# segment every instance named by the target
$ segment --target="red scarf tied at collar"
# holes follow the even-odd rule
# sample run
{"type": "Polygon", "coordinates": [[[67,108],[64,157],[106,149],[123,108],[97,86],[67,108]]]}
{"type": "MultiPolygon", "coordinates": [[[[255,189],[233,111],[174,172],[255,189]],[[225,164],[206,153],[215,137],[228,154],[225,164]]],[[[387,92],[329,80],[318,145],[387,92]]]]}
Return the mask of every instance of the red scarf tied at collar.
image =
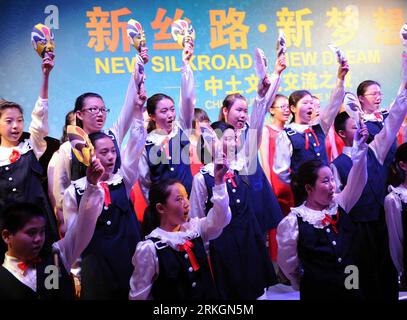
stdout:
{"type": "Polygon", "coordinates": [[[18,268],[24,272],[30,267],[34,267],[36,265],[41,262],[41,258],[38,257],[26,263],[22,262],[19,262],[17,265],[18,268]]]}
{"type": "Polygon", "coordinates": [[[227,181],[229,178],[231,181],[231,183],[234,188],[235,188],[237,187],[236,183],[233,178],[235,177],[234,172],[232,171],[228,171],[224,176],[224,181],[227,181]]]}
{"type": "Polygon", "coordinates": [[[11,155],[10,153],[9,159],[10,163],[15,163],[18,159],[19,161],[19,159],[21,155],[19,151],[15,149],[13,149],[11,155]]]}
{"type": "Polygon", "coordinates": [[[304,131],[305,139],[305,149],[308,150],[309,148],[309,133],[312,134],[316,142],[316,145],[319,146],[320,146],[319,140],[318,139],[314,131],[310,128],[309,128],[304,131]]]}
{"type": "Polygon", "coordinates": [[[336,219],[334,220],[329,214],[325,214],[325,216],[322,220],[321,222],[323,226],[326,226],[330,224],[335,233],[339,233],[338,232],[336,225],[338,223],[339,219],[339,210],[336,214],[336,219]]]}
{"type": "Polygon", "coordinates": [[[105,206],[109,206],[111,203],[111,199],[110,194],[109,187],[106,182],[100,182],[100,184],[104,191],[104,204],[105,206]]]}
{"type": "Polygon", "coordinates": [[[194,246],[194,245],[191,241],[187,240],[182,245],[178,245],[178,249],[181,251],[186,251],[187,254],[190,262],[194,271],[197,271],[200,267],[197,260],[195,255],[192,250],[192,249],[194,246]]]}

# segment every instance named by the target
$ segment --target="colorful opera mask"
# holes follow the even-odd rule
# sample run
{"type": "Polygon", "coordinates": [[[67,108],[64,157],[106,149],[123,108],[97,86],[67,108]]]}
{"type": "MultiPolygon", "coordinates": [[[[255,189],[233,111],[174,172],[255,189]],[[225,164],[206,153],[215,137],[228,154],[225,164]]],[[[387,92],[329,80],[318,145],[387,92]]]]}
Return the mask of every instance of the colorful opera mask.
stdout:
{"type": "Polygon", "coordinates": [[[145,33],[140,23],[134,19],[130,19],[127,24],[126,31],[127,29],[127,34],[130,40],[130,43],[135,47],[138,52],[141,52],[142,47],[145,47],[146,43],[145,33]]]}
{"type": "Polygon", "coordinates": [[[94,147],[90,141],[88,136],[83,129],[77,126],[73,125],[68,125],[67,128],[68,139],[71,145],[74,154],[79,161],[87,166],[89,166],[91,162],[94,155],[94,147]]]}
{"type": "Polygon", "coordinates": [[[171,26],[171,33],[173,37],[173,38],[180,46],[185,47],[186,42],[191,42],[193,43],[195,39],[195,31],[191,24],[190,24],[185,20],[180,19],[175,21],[174,21],[171,26]]]}
{"type": "Polygon", "coordinates": [[[54,38],[53,32],[46,26],[40,23],[36,25],[35,25],[32,31],[31,36],[32,45],[39,55],[43,58],[46,52],[53,52],[55,47],[54,38]]]}
{"type": "Polygon", "coordinates": [[[286,42],[285,35],[282,29],[279,29],[279,34],[277,42],[277,57],[280,57],[280,55],[284,55],[286,52],[286,42]]]}

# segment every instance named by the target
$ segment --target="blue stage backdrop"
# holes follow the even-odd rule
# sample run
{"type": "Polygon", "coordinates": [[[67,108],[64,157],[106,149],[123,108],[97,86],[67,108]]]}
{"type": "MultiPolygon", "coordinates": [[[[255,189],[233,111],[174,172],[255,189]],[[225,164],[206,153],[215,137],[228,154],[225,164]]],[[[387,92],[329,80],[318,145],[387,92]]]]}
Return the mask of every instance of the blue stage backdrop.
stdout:
{"type": "Polygon", "coordinates": [[[35,0],[0,1],[0,14],[2,22],[0,76],[0,97],[20,103],[25,109],[26,129],[29,123],[29,116],[39,91],[40,79],[40,59],[31,46],[30,35],[34,25],[41,22],[53,28],[56,45],[56,65],[51,75],[49,101],[50,107],[49,116],[50,136],[60,137],[65,115],[73,107],[76,96],[91,90],[102,95],[107,106],[112,110],[107,121],[108,127],[117,118],[124,96],[134,61],[135,49],[131,47],[125,33],[126,22],[131,18],[138,20],[145,28],[150,57],[146,70],[148,79],[146,85],[149,95],[159,92],[168,94],[178,101],[180,77],[181,51],[171,38],[170,27],[172,20],[181,18],[190,19],[196,31],[195,55],[192,61],[196,82],[196,106],[205,109],[212,120],[216,120],[224,95],[233,92],[241,92],[250,99],[254,99],[257,81],[253,65],[253,52],[256,47],[262,48],[268,57],[271,68],[274,64],[278,27],[284,30],[288,44],[287,55],[288,68],[284,73],[280,93],[287,95],[298,89],[307,89],[321,97],[323,107],[328,100],[329,93],[335,82],[337,66],[335,59],[326,44],[333,42],[343,49],[351,67],[351,72],[347,78],[346,89],[354,92],[358,84],[365,79],[376,79],[382,84],[384,95],[384,106],[395,97],[401,79],[400,58],[402,48],[399,36],[400,27],[407,19],[407,0],[306,0],[199,0],[101,1],[57,0],[53,1],[35,0]]]}

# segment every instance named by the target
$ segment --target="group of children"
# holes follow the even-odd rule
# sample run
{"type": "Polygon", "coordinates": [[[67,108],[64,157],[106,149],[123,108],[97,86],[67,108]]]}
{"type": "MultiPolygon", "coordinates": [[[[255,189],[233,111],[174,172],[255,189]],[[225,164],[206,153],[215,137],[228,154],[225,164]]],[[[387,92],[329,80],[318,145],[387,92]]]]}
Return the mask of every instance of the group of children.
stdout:
{"type": "MultiPolygon", "coordinates": [[[[306,90],[295,91],[288,98],[278,93],[282,73],[286,67],[284,54],[277,57],[272,74],[259,79],[258,91],[249,117],[247,98],[237,93],[225,96],[218,121],[211,123],[204,111],[195,107],[194,76],[189,62],[194,52],[193,42],[187,42],[182,53],[181,83],[178,120],[172,97],[159,92],[146,99],[144,65],[136,63],[118,120],[106,131],[104,127],[108,111],[100,94],[88,92],[76,98],[73,121],[86,132],[94,148],[94,155],[88,168],[78,160],[69,141],[64,141],[48,165],[48,196],[41,184],[42,169],[38,161],[46,149],[49,74],[54,65],[54,53],[46,52],[42,62],[42,83],[39,97],[32,113],[29,139],[23,139],[23,110],[18,104],[2,100],[0,104],[0,230],[4,245],[0,260],[4,260],[0,272],[0,299],[80,299],[227,300],[254,300],[263,295],[264,290],[278,282],[275,266],[300,293],[301,299],[397,299],[399,277],[405,282],[405,240],[407,200],[407,147],[403,144],[396,150],[396,137],[407,112],[407,82],[405,76],[396,98],[387,112],[380,112],[381,90],[377,81],[365,81],[358,87],[356,101],[344,89],[344,80],[350,68],[346,60],[339,64],[337,82],[327,106],[319,110],[319,100],[306,90]],[[58,290],[48,287],[46,267],[55,264],[60,274],[58,290]],[[350,289],[346,287],[346,267],[357,266],[361,282],[350,289]],[[339,108],[354,108],[355,104],[362,112],[359,120],[339,108]],[[343,148],[342,153],[334,159],[327,153],[326,142],[335,153],[343,148]],[[145,212],[135,212],[139,201],[145,201],[145,212]],[[264,125],[268,110],[272,117],[272,125],[264,125]],[[386,197],[387,178],[392,181],[386,197]],[[128,142],[122,149],[122,143],[128,133],[128,142]],[[339,138],[343,145],[336,146],[339,138]]],[[[139,54],[145,64],[149,58],[146,47],[139,54]]],[[[403,69],[407,75],[407,55],[403,54],[403,69]]],[[[66,124],[73,122],[67,115],[66,124]]]]}

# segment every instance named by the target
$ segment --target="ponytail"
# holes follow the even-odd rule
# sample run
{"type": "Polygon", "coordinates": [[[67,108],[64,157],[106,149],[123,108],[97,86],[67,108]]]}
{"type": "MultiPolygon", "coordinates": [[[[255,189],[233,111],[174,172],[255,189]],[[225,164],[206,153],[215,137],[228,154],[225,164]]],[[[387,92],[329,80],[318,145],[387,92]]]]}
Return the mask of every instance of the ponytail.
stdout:
{"type": "Polygon", "coordinates": [[[160,217],[158,213],[155,208],[153,208],[151,204],[145,209],[144,214],[144,216],[143,221],[141,227],[142,236],[143,238],[149,234],[156,228],[160,226],[160,217]]]}
{"type": "Polygon", "coordinates": [[[181,183],[177,180],[173,179],[169,179],[165,180],[161,180],[158,182],[152,184],[149,191],[149,206],[145,209],[144,216],[141,228],[142,230],[142,236],[144,237],[151,233],[155,228],[159,227],[161,222],[160,215],[156,208],[157,204],[165,204],[170,194],[169,187],[177,183],[181,183]]]}

